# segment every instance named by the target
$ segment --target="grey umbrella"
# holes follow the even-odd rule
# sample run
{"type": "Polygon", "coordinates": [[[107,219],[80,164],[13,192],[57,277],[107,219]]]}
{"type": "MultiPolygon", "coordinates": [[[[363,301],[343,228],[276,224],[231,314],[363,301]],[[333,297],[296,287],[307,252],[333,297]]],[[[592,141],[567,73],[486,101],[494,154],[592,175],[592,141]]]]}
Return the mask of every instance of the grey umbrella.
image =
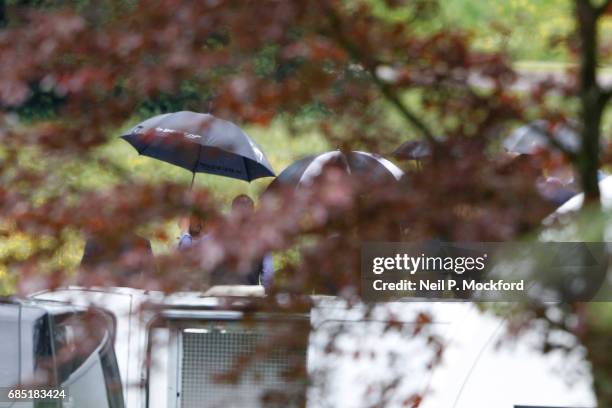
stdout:
{"type": "Polygon", "coordinates": [[[414,160],[418,161],[430,156],[431,154],[431,147],[428,141],[419,139],[420,140],[409,140],[400,145],[393,153],[394,157],[400,160],[414,160]]]}
{"type": "Polygon", "coordinates": [[[392,163],[380,156],[365,152],[359,151],[343,152],[335,150],[303,158],[293,163],[281,172],[267,188],[266,192],[272,191],[283,186],[292,186],[297,189],[311,184],[322,172],[326,165],[335,165],[347,172],[356,176],[363,180],[371,180],[379,182],[391,182],[399,180],[404,174],[402,170],[392,163]]]}
{"type": "Polygon", "coordinates": [[[250,182],[258,178],[275,176],[272,168],[260,147],[243,131],[231,122],[217,118],[212,115],[185,111],[154,116],[142,122],[121,137],[133,146],[140,154],[173,164],[191,171],[194,177],[199,172],[223,176],[250,182]]]}
{"type": "Polygon", "coordinates": [[[550,149],[555,147],[549,140],[545,133],[550,133],[557,143],[569,151],[576,152],[580,149],[580,139],[573,127],[567,124],[560,124],[552,125],[545,120],[537,120],[514,130],[503,142],[503,147],[510,152],[522,154],[533,154],[539,150],[550,149]]]}

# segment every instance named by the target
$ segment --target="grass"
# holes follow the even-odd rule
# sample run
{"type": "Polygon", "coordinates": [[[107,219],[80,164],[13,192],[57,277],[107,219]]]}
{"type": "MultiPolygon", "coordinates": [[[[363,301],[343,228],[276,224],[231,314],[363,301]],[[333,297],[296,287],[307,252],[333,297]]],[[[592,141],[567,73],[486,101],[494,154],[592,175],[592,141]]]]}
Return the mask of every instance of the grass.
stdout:
{"type": "MultiPolygon", "coordinates": [[[[573,68],[577,64],[558,61],[518,61],[514,64],[514,68],[524,73],[534,72],[535,73],[551,73],[564,72],[569,68],[573,68]]],[[[599,68],[600,75],[612,75],[612,65],[604,65],[599,68]]]]}
{"type": "Polygon", "coordinates": [[[571,1],[567,0],[511,0],[486,2],[478,0],[445,0],[440,2],[443,20],[451,27],[457,27],[472,33],[477,47],[491,51],[499,49],[506,49],[515,60],[558,61],[567,61],[569,57],[563,45],[555,43],[555,40],[569,34],[573,28],[571,1]]]}

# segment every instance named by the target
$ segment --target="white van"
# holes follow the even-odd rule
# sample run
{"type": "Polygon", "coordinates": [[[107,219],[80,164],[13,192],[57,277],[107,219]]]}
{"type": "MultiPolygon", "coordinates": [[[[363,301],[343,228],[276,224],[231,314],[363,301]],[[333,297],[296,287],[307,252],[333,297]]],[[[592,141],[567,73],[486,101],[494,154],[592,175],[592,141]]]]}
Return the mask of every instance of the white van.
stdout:
{"type": "Polygon", "coordinates": [[[264,291],[253,287],[215,289],[205,294],[185,293],[168,296],[125,288],[88,289],[72,287],[33,295],[37,299],[62,300],[85,306],[91,303],[113,312],[117,321],[115,347],[127,408],[276,407],[306,406],[311,407],[410,407],[422,398],[419,408],[561,407],[576,408],[596,407],[589,370],[580,347],[570,354],[542,353],[535,349],[539,333],[530,333],[507,345],[497,346],[506,336],[506,322],[500,316],[484,313],[470,302],[432,302],[411,300],[373,305],[351,304],[333,297],[313,297],[309,310],[286,312],[257,309],[257,301],[264,291]],[[272,348],[251,366],[239,364],[262,348],[272,348]],[[308,381],[285,375],[301,365],[309,371],[308,381]],[[279,344],[275,336],[288,329],[298,342],[279,344]],[[228,380],[222,373],[236,367],[239,375],[228,380]]]}

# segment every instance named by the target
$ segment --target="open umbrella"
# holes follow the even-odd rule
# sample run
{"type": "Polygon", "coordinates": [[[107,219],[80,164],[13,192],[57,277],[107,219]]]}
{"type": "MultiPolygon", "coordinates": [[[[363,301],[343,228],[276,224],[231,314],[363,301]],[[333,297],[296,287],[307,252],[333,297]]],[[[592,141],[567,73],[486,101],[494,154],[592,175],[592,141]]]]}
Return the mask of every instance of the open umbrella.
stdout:
{"type": "Polygon", "coordinates": [[[420,139],[418,140],[409,140],[401,144],[393,153],[394,157],[400,160],[414,160],[418,161],[430,156],[431,154],[431,147],[428,141],[420,139]]]}
{"type": "Polygon", "coordinates": [[[533,154],[539,150],[555,148],[544,133],[546,131],[550,133],[557,143],[572,152],[577,152],[580,147],[580,139],[576,131],[570,126],[566,124],[560,124],[552,125],[545,120],[537,120],[516,129],[503,141],[503,147],[510,152],[522,154],[533,154]]]}
{"type": "Polygon", "coordinates": [[[349,173],[373,180],[386,181],[395,181],[402,177],[403,171],[389,161],[379,156],[370,153],[358,151],[353,151],[346,154],[338,150],[323,153],[306,157],[295,162],[282,171],[279,175],[270,185],[266,191],[270,191],[281,185],[292,185],[298,188],[311,183],[319,176],[326,165],[334,164],[344,169],[349,173]]]}
{"type": "Polygon", "coordinates": [[[274,176],[272,168],[260,147],[243,131],[232,123],[210,115],[187,111],[183,111],[155,116],[142,122],[121,137],[133,146],[140,154],[173,164],[193,172],[192,185],[196,172],[206,173],[244,180],[249,182],[258,178],[274,176]]]}

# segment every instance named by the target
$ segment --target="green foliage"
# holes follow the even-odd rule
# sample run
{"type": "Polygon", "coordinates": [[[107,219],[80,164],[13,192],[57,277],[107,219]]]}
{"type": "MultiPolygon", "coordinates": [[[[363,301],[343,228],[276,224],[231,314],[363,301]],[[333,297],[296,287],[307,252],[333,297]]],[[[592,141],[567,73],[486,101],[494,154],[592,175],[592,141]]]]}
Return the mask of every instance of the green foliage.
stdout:
{"type": "Polygon", "coordinates": [[[23,121],[33,121],[51,119],[56,117],[57,111],[64,101],[64,98],[58,96],[53,92],[44,91],[37,85],[32,85],[30,88],[31,95],[27,102],[17,108],[9,110],[18,114],[23,121]]]}
{"type": "MultiPolygon", "coordinates": [[[[417,31],[464,30],[473,34],[475,47],[486,51],[507,50],[515,60],[558,61],[569,61],[570,57],[564,44],[558,41],[571,35],[573,30],[573,2],[568,0],[503,0],[493,1],[471,0],[442,0],[416,13],[412,5],[419,2],[407,2],[406,6],[395,8],[387,7],[384,0],[370,0],[375,14],[392,22],[411,24],[417,31]]],[[[612,17],[602,20],[601,39],[609,38],[612,34],[612,17]]]]}
{"type": "Polygon", "coordinates": [[[476,0],[447,0],[441,2],[441,20],[450,26],[467,30],[473,33],[475,46],[488,51],[506,49],[517,60],[546,60],[563,61],[568,59],[567,52],[562,44],[555,43],[554,41],[570,34],[573,28],[571,2],[566,0],[511,0],[488,2],[476,0]]]}

